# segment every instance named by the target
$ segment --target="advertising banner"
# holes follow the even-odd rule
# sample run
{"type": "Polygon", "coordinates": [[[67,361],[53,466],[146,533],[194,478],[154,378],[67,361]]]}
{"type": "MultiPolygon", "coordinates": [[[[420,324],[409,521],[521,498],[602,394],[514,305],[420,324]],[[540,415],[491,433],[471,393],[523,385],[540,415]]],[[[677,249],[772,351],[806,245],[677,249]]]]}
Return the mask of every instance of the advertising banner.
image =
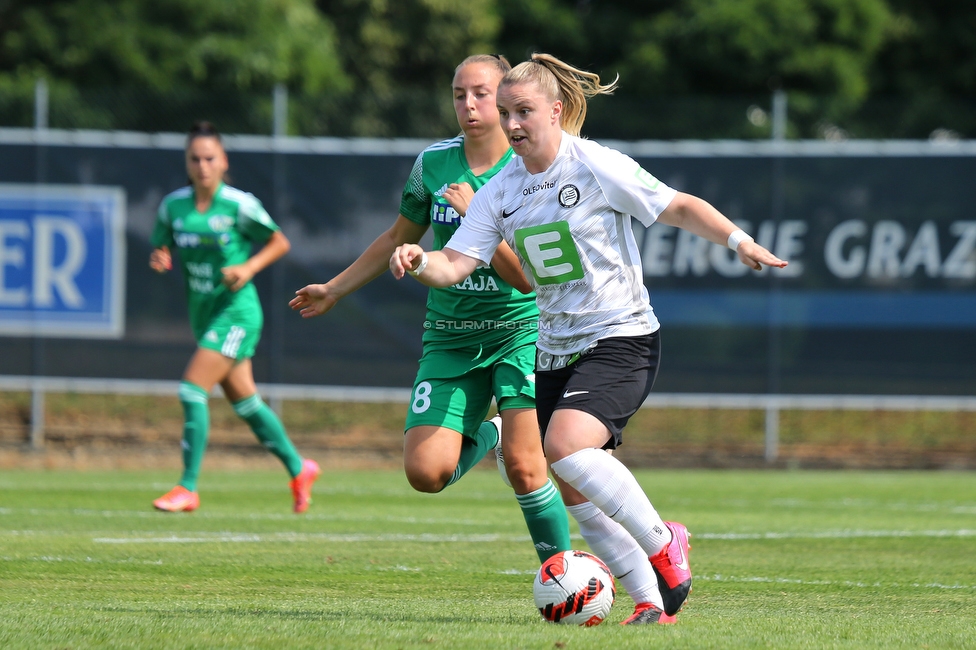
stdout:
{"type": "Polygon", "coordinates": [[[121,338],[124,332],[125,242],[125,191],[118,187],[55,185],[42,184],[32,185],[0,184],[0,334],[68,338],[121,338]]]}
{"type": "Polygon", "coordinates": [[[663,313],[662,321],[676,325],[742,327],[780,326],[806,328],[888,329],[919,328],[940,330],[976,328],[976,220],[968,210],[970,190],[964,180],[974,169],[971,157],[862,158],[798,158],[787,159],[643,160],[646,168],[686,191],[705,197],[767,248],[790,263],[786,268],[755,272],[739,262],[735,252],[678,229],[656,223],[646,230],[638,226],[645,279],[654,307],[663,313]]]}

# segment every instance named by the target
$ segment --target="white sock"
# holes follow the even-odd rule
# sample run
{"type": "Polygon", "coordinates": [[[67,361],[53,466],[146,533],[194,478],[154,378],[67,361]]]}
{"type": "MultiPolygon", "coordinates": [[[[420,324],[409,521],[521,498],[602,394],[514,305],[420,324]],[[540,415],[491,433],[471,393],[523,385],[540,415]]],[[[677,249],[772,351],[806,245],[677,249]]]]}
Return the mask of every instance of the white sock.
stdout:
{"type": "Polygon", "coordinates": [[[587,448],[579,451],[551,464],[552,470],[627,531],[636,541],[648,556],[654,556],[671,541],[671,534],[630,471],[617,459],[600,449],[587,448]]]}
{"type": "Polygon", "coordinates": [[[567,506],[567,510],[579,524],[581,534],[596,556],[605,562],[624,589],[636,603],[650,602],[663,610],[663,601],[661,597],[655,573],[645,553],[630,534],[593,504],[589,502],[573,506],[567,506]]]}

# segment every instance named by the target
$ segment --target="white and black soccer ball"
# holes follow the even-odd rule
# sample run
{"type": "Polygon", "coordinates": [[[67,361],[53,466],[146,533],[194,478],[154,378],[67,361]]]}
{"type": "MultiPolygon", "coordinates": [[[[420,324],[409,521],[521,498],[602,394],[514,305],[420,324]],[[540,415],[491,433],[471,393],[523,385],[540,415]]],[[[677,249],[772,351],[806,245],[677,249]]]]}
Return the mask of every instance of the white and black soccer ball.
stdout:
{"type": "Polygon", "coordinates": [[[545,620],[556,623],[585,626],[599,625],[609,613],[615,598],[615,582],[610,570],[598,557],[583,551],[569,550],[552,556],[543,563],[538,572],[533,587],[534,602],[545,620]]]}

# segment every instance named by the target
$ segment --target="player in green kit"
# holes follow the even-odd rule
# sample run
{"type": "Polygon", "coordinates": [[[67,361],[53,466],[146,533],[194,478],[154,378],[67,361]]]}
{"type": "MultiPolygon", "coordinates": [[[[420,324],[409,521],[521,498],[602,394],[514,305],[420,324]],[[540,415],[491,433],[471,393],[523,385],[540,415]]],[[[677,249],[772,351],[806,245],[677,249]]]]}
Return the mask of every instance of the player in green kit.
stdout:
{"type": "MultiPolygon", "coordinates": [[[[429,291],[422,354],[405,423],[404,466],[410,485],[420,492],[438,492],[455,482],[495,448],[503,478],[513,486],[540,560],[570,548],[568,518],[560,496],[548,473],[535,414],[534,356],[539,312],[514,252],[503,246],[493,258],[491,267],[478,270],[454,286],[429,291]],[[485,422],[493,396],[501,415],[485,422]]],[[[473,55],[457,66],[453,82],[454,104],[462,135],[429,146],[417,159],[402,195],[399,217],[391,228],[373,242],[351,266],[327,283],[305,286],[289,304],[307,318],[328,312],[338,300],[386,272],[391,253],[402,243],[419,241],[429,227],[433,229],[434,249],[440,249],[456,230],[474,193],[510,161],[513,154],[501,129],[494,97],[498,83],[511,66],[498,55],[473,55]]]]}
{"type": "Polygon", "coordinates": [[[218,382],[237,414],[245,420],[265,447],[282,461],[290,474],[295,512],[304,512],[309,505],[312,485],[321,471],[315,461],[300,457],[276,414],[262,401],[254,382],[251,361],[263,326],[263,315],[252,277],[284,255],[291,245],[255,196],[224,184],[223,179],[229,165],[219,134],[209,122],[198,122],[189,133],[186,148],[186,164],[190,185],[167,195],[161,203],[151,240],[150,267],[161,273],[172,269],[172,248],[176,247],[185,282],[191,325],[198,347],[186,369],[178,392],[185,418],[182,444],[184,471],[177,487],[153,502],[157,509],[174,512],[195,510],[199,505],[197,481],[209,433],[209,393],[218,382]],[[262,247],[252,256],[250,251],[254,243],[262,247]]]}

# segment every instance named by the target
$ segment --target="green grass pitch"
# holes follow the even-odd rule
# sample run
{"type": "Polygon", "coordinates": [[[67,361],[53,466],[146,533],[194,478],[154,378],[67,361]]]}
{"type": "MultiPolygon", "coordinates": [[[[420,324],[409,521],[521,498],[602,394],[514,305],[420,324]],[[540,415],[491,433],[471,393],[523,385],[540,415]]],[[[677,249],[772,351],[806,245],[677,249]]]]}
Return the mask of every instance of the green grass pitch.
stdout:
{"type": "Polygon", "coordinates": [[[0,476],[0,648],[538,648],[963,648],[976,646],[976,473],[832,472],[637,471],[639,480],[664,518],[683,521],[692,531],[694,590],[676,626],[623,627],[616,624],[630,613],[633,604],[622,590],[607,622],[593,629],[546,624],[532,607],[531,582],[538,564],[514,498],[494,472],[476,470],[440,495],[414,494],[399,471],[352,471],[323,474],[308,514],[293,516],[283,472],[204,472],[200,486],[202,509],[191,514],[154,513],[149,502],[172,485],[173,472],[3,472],[0,476]]]}

